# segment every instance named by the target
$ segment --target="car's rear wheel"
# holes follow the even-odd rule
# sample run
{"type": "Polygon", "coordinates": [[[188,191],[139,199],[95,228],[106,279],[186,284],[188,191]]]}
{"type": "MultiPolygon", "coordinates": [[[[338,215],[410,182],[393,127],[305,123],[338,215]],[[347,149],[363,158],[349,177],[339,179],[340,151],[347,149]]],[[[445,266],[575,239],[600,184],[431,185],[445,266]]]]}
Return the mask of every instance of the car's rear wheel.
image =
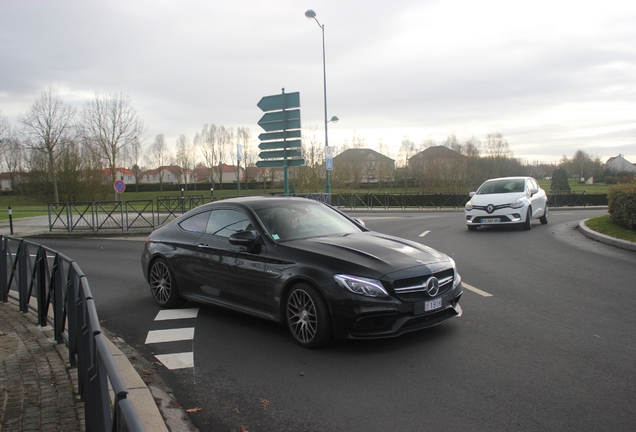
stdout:
{"type": "Polygon", "coordinates": [[[153,262],[149,273],[150,289],[154,299],[159,305],[165,308],[174,308],[180,306],[184,301],[179,295],[176,280],[166,260],[161,257],[153,262]]]}
{"type": "Polygon", "coordinates": [[[295,341],[300,345],[306,348],[317,348],[325,345],[330,342],[332,337],[330,319],[327,305],[325,301],[317,290],[308,284],[301,283],[294,286],[290,291],[287,297],[286,304],[286,311],[287,325],[290,332],[295,341]]]}
{"type": "Polygon", "coordinates": [[[530,230],[532,227],[532,213],[531,208],[528,208],[526,219],[523,223],[522,226],[524,230],[530,230]]]}
{"type": "Polygon", "coordinates": [[[549,220],[549,211],[547,205],[546,206],[544,210],[544,214],[540,217],[540,220],[541,224],[547,224],[549,220]]]}

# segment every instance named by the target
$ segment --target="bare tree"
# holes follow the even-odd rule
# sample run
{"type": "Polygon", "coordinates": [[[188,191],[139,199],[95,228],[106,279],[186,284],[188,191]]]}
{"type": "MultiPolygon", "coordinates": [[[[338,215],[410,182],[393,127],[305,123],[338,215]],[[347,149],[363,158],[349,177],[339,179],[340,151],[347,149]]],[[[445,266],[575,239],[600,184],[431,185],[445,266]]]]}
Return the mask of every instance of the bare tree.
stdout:
{"type": "Polygon", "coordinates": [[[209,182],[213,184],[214,182],[213,171],[217,158],[217,126],[213,124],[207,125],[207,124],[203,126],[201,133],[196,133],[194,143],[197,147],[203,156],[206,167],[208,168],[209,182]]]}
{"type": "MultiPolygon", "coordinates": [[[[11,125],[7,117],[0,110],[0,164],[4,161],[6,156],[8,152],[9,139],[11,139],[13,135],[11,125]]],[[[1,164],[0,166],[0,172],[1,170],[1,164]]]]}
{"type": "Polygon", "coordinates": [[[232,147],[234,132],[233,128],[225,128],[224,126],[220,126],[220,128],[217,128],[217,153],[218,157],[217,161],[219,170],[218,171],[218,177],[221,190],[223,187],[223,169],[222,165],[229,160],[230,155],[233,151],[232,147]]]}
{"type": "MultiPolygon", "coordinates": [[[[298,170],[302,169],[301,173],[299,173],[299,177],[302,178],[301,184],[312,192],[317,192],[324,187],[325,159],[325,152],[323,144],[316,136],[316,126],[309,128],[306,134],[304,133],[302,139],[302,150],[306,166],[294,168],[298,170]]],[[[333,181],[333,176],[331,180],[333,181]]]]}
{"type": "Polygon", "coordinates": [[[158,171],[158,176],[160,187],[160,191],[162,191],[163,181],[163,171],[162,167],[166,165],[166,164],[169,159],[169,150],[165,138],[164,134],[158,134],[155,138],[152,144],[149,149],[147,156],[150,165],[156,167],[158,171]]]}
{"type": "Polygon", "coordinates": [[[484,144],[484,148],[486,155],[491,162],[490,173],[490,177],[499,177],[503,174],[503,169],[506,164],[506,159],[512,158],[513,154],[507,142],[500,133],[492,133],[488,135],[484,144]]]}
{"type": "Polygon", "coordinates": [[[18,117],[18,122],[23,126],[21,131],[24,143],[29,149],[42,153],[46,156],[46,164],[53,186],[53,200],[59,203],[58,185],[56,171],[56,161],[58,154],[58,146],[72,134],[74,120],[76,112],[71,106],[64,103],[58,95],[57,91],[50,88],[48,92],[42,91],[40,97],[31,107],[27,113],[18,117]]]}
{"type": "Polygon", "coordinates": [[[176,161],[180,168],[182,180],[185,190],[187,190],[188,176],[194,164],[194,159],[193,150],[188,137],[183,134],[181,134],[177,140],[176,147],[176,161]]]}
{"type": "Polygon", "coordinates": [[[122,150],[136,141],[145,133],[146,129],[129,97],[121,94],[113,94],[102,97],[96,93],[95,99],[87,103],[80,116],[79,131],[81,139],[102,159],[110,169],[112,184],[116,179],[117,160],[122,150]]]}
{"type": "MultiPolygon", "coordinates": [[[[240,184],[241,178],[240,179],[241,172],[241,160],[244,165],[244,171],[247,175],[247,157],[246,159],[247,149],[251,140],[251,134],[248,128],[238,127],[235,135],[237,146],[237,152],[240,150],[242,154],[240,156],[237,154],[237,179],[240,184]]],[[[247,185],[247,177],[246,179],[246,187],[247,185]]]]}
{"type": "MultiPolygon", "coordinates": [[[[15,192],[19,173],[22,171],[23,153],[22,145],[20,141],[6,116],[4,116],[0,111],[0,172],[2,169],[2,164],[5,165],[10,177],[10,189],[15,192]]],[[[2,193],[0,189],[0,194],[2,193]]]]}
{"type": "Polygon", "coordinates": [[[138,192],[142,174],[144,170],[140,167],[140,163],[143,153],[143,147],[140,139],[138,138],[131,142],[129,147],[124,149],[124,156],[127,161],[130,168],[133,173],[135,180],[135,188],[137,192],[138,192]]]}

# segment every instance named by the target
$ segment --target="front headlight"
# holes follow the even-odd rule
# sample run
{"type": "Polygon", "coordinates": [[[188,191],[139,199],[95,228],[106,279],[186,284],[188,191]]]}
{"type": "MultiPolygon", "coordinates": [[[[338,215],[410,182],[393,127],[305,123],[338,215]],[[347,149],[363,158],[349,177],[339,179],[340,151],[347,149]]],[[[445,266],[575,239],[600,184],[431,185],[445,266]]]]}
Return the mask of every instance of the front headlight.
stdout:
{"type": "Polygon", "coordinates": [[[511,209],[512,208],[520,208],[524,206],[525,202],[526,202],[524,198],[521,198],[510,204],[511,209]]]}
{"type": "Polygon", "coordinates": [[[471,201],[468,201],[465,206],[465,210],[469,211],[473,209],[473,206],[471,201]]]}
{"type": "Polygon", "coordinates": [[[388,297],[389,295],[382,285],[380,281],[366,278],[347,275],[335,275],[334,279],[339,286],[355,294],[372,297],[388,297]]]}

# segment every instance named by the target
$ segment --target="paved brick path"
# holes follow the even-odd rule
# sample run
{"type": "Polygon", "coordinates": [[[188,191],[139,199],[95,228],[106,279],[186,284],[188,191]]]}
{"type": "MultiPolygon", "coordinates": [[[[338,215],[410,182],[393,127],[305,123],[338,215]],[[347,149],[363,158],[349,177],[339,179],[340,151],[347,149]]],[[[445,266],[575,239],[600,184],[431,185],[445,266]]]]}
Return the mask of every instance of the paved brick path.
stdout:
{"type": "Polygon", "coordinates": [[[77,396],[77,369],[69,367],[67,347],[63,344],[59,345],[54,342],[52,328],[39,326],[33,313],[22,314],[14,302],[0,303],[0,430],[8,432],[29,431],[84,431],[84,404],[77,396]]]}

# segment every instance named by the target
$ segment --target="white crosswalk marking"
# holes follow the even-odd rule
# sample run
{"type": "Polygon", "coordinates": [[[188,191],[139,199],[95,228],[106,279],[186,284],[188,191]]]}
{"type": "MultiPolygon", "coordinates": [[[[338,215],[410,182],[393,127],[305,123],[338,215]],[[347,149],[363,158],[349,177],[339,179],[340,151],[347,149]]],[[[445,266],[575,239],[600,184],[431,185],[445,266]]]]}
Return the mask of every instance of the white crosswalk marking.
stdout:
{"type": "Polygon", "coordinates": [[[183,319],[196,318],[199,310],[198,308],[193,308],[189,309],[168,309],[159,311],[159,312],[155,318],[155,321],[171,320],[178,319],[183,319]]]}
{"type": "Polygon", "coordinates": [[[173,342],[175,341],[192,340],[194,336],[194,327],[189,328],[185,328],[149,331],[145,342],[146,344],[155,343],[173,342]]]}
{"type": "Polygon", "coordinates": [[[194,367],[193,352],[183,352],[185,353],[164,354],[155,356],[165,367],[171,370],[179,369],[192,368],[194,367]]]}
{"type": "MultiPolygon", "coordinates": [[[[157,330],[152,330],[148,332],[145,344],[158,344],[183,341],[193,341],[195,327],[178,328],[157,330]]],[[[155,357],[167,368],[171,370],[178,369],[194,368],[193,352],[181,352],[179,353],[156,354],[155,357]]],[[[198,307],[188,309],[160,310],[156,316],[154,321],[174,321],[178,324],[179,320],[196,318],[199,311],[198,307]]],[[[169,350],[164,347],[164,351],[169,350]]]]}

